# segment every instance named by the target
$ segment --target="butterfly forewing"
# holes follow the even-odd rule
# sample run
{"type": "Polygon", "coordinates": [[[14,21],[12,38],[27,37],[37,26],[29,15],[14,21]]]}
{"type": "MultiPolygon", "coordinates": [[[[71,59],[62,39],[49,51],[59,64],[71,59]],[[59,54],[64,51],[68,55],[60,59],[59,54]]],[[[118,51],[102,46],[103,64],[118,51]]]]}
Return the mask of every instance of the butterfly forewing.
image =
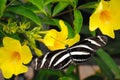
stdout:
{"type": "Polygon", "coordinates": [[[94,52],[94,51],[91,50],[87,48],[83,48],[86,46],[82,47],[84,46],[79,47],[81,46],[77,47],[72,47],[71,50],[70,54],[71,54],[72,59],[74,63],[80,63],[85,61],[89,59],[94,52]]]}
{"type": "Polygon", "coordinates": [[[36,60],[32,63],[34,63],[34,67],[36,70],[39,69],[43,68],[50,69],[58,70],[66,68],[72,63],[70,62],[73,62],[77,64],[81,63],[82,62],[87,61],[96,51],[97,50],[105,45],[106,45],[107,41],[107,37],[103,36],[98,36],[96,37],[90,37],[85,39],[81,42],[79,42],[74,45],[73,46],[66,49],[58,50],[51,52],[46,53],[46,54],[41,56],[41,57],[34,59],[36,60]]]}
{"type": "Polygon", "coordinates": [[[78,64],[82,62],[87,61],[93,54],[93,53],[97,52],[95,51],[97,50],[105,45],[106,45],[107,41],[107,38],[104,36],[98,36],[96,37],[90,37],[85,39],[81,42],[78,43],[74,45],[70,48],[70,53],[72,57],[73,62],[78,64]]]}

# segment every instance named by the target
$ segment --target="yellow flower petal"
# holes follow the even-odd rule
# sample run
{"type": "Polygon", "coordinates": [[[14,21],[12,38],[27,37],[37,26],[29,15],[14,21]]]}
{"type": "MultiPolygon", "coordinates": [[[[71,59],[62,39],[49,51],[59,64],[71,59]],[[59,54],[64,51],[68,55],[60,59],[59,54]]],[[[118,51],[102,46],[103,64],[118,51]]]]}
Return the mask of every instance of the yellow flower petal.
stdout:
{"type": "Polygon", "coordinates": [[[59,24],[61,28],[61,30],[58,36],[63,40],[67,39],[68,35],[68,31],[67,27],[61,19],[59,22],[59,24]]]}
{"type": "Polygon", "coordinates": [[[5,64],[1,66],[2,73],[4,77],[8,79],[12,77],[13,74],[12,74],[14,71],[10,69],[14,69],[13,67],[11,68],[11,66],[7,66],[10,64],[5,64]],[[7,67],[7,68],[6,69],[6,67],[7,67]]]}
{"type": "Polygon", "coordinates": [[[62,49],[67,48],[65,46],[66,44],[63,40],[62,42],[58,40],[56,40],[54,46],[47,46],[51,51],[58,50],[58,49],[62,49]]]}
{"type": "Polygon", "coordinates": [[[20,50],[21,46],[20,42],[19,41],[9,37],[4,37],[3,42],[4,47],[9,50],[13,50],[17,51],[20,50]],[[14,46],[12,45],[15,44],[14,46]]]}
{"type": "Polygon", "coordinates": [[[32,58],[32,54],[28,46],[24,45],[20,48],[23,49],[20,51],[22,51],[20,55],[21,57],[22,62],[25,64],[29,63],[30,62],[32,58]]]}
{"type": "Polygon", "coordinates": [[[120,1],[120,0],[113,0],[107,1],[101,0],[101,1],[96,9],[96,11],[91,15],[90,20],[90,24],[89,22],[90,26],[91,27],[89,27],[91,31],[96,30],[98,27],[100,29],[102,33],[111,37],[111,38],[115,38],[114,31],[115,30],[116,30],[120,29],[120,24],[119,20],[120,22],[120,17],[119,4],[118,4],[120,1]]]}
{"type": "MultiPolygon", "coordinates": [[[[5,60],[3,64],[1,64],[1,67],[0,67],[2,71],[4,77],[7,78],[11,78],[13,74],[15,74],[17,70],[16,71],[16,66],[13,62],[12,64],[8,59],[6,62],[5,60]]],[[[19,66],[18,63],[17,65],[19,66]]]]}
{"type": "Polygon", "coordinates": [[[55,41],[55,45],[53,46],[48,46],[49,49],[53,51],[56,50],[61,49],[65,49],[67,44],[68,46],[69,44],[69,47],[76,43],[80,40],[80,35],[78,34],[76,34],[74,38],[70,39],[67,39],[61,42],[59,40],[55,41]]]}
{"type": "Polygon", "coordinates": [[[71,46],[76,43],[80,41],[80,35],[78,34],[76,34],[74,38],[70,39],[67,39],[66,41],[66,45],[67,43],[70,47],[71,46]]]}
{"type": "Polygon", "coordinates": [[[28,68],[25,66],[19,63],[18,62],[15,66],[15,64],[7,63],[8,64],[4,63],[1,67],[2,72],[4,77],[7,78],[11,78],[13,74],[17,75],[22,73],[27,72],[28,68]],[[7,68],[6,69],[6,67],[7,67],[7,68]]]}
{"type": "Polygon", "coordinates": [[[67,27],[61,19],[59,22],[61,27],[61,31],[60,32],[53,29],[49,30],[47,34],[45,35],[44,39],[40,39],[40,41],[42,41],[50,50],[54,50],[61,49],[62,47],[62,49],[65,48],[64,44],[64,39],[65,41],[68,35],[68,32],[67,27]],[[64,47],[63,47],[63,46],[64,46],[64,47]]]}
{"type": "Polygon", "coordinates": [[[15,66],[16,68],[16,70],[15,75],[16,75],[27,72],[28,70],[29,69],[25,66],[21,64],[19,64],[15,66]]]}
{"type": "Polygon", "coordinates": [[[0,67],[2,62],[3,64],[3,60],[5,62],[7,62],[8,58],[9,60],[11,56],[11,52],[6,49],[3,47],[1,47],[0,50],[0,67]]]}
{"type": "MultiPolygon", "coordinates": [[[[120,21],[119,23],[120,19],[120,15],[116,16],[114,16],[113,20],[114,21],[110,24],[113,25],[113,29],[115,30],[119,30],[120,28],[120,21]]],[[[117,15],[114,13],[113,13],[113,14],[117,15]]],[[[119,14],[120,14],[120,13],[119,12],[119,14]]]]}
{"type": "Polygon", "coordinates": [[[61,49],[65,49],[66,47],[64,46],[68,45],[72,46],[74,44],[79,41],[80,36],[77,34],[74,38],[70,39],[68,39],[68,28],[67,27],[61,19],[59,22],[60,28],[61,26],[61,31],[60,32],[55,30],[56,29],[53,29],[49,30],[47,34],[45,35],[44,39],[39,40],[42,41],[49,49],[53,51],[56,50],[61,49]]]}
{"type": "Polygon", "coordinates": [[[90,31],[93,31],[97,29],[100,24],[99,19],[99,14],[97,14],[93,13],[90,18],[90,24],[89,22],[90,26],[89,27],[90,31]]]}
{"type": "Polygon", "coordinates": [[[12,77],[13,74],[17,75],[27,71],[27,67],[22,64],[24,64],[29,63],[32,58],[32,54],[28,46],[24,45],[25,46],[21,46],[20,42],[17,40],[7,37],[6,36],[3,40],[3,47],[0,47],[0,68],[2,71],[3,75],[5,78],[9,78],[12,77]],[[16,47],[13,47],[14,46],[16,47]]]}
{"type": "Polygon", "coordinates": [[[45,46],[53,46],[57,36],[57,31],[53,29],[49,30],[51,31],[47,31],[49,32],[45,35],[44,39],[40,39],[40,41],[41,41],[45,44],[47,45],[45,46]]]}
{"type": "Polygon", "coordinates": [[[113,27],[106,26],[106,27],[101,26],[100,29],[103,34],[108,35],[112,38],[115,38],[113,27]]]}
{"type": "Polygon", "coordinates": [[[120,0],[110,0],[109,5],[110,3],[110,7],[115,13],[117,11],[119,14],[120,10],[119,12],[119,7],[120,3],[119,5],[120,1],[120,0]]]}

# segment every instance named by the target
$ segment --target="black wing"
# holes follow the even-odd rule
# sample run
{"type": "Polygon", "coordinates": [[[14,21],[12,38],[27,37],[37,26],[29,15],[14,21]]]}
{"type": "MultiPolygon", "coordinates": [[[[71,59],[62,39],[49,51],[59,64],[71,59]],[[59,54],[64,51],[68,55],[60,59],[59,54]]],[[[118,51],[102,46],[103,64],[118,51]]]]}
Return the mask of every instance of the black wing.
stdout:
{"type": "Polygon", "coordinates": [[[67,54],[67,50],[63,49],[65,50],[58,50],[51,52],[49,52],[44,55],[40,57],[35,59],[34,64],[35,71],[36,70],[43,68],[41,69],[49,69],[58,70],[63,69],[69,66],[71,62],[70,56],[68,52],[67,54]]]}
{"type": "Polygon", "coordinates": [[[106,46],[107,41],[107,37],[103,36],[99,36],[95,37],[90,37],[85,39],[81,42],[76,43],[76,44],[71,47],[66,49],[58,50],[51,52],[49,52],[42,56],[38,58],[36,58],[34,62],[33,62],[35,70],[43,68],[50,69],[58,70],[66,68],[70,65],[72,61],[75,63],[80,63],[89,59],[93,53],[95,53],[97,49],[98,49],[104,46],[105,44],[106,46]]]}
{"type": "Polygon", "coordinates": [[[90,37],[85,39],[81,42],[78,43],[74,45],[70,48],[70,52],[73,62],[78,63],[84,62],[85,61],[89,59],[93,54],[93,53],[97,52],[95,51],[102,47],[106,45],[107,41],[107,37],[103,36],[97,36],[95,37],[90,37]]]}

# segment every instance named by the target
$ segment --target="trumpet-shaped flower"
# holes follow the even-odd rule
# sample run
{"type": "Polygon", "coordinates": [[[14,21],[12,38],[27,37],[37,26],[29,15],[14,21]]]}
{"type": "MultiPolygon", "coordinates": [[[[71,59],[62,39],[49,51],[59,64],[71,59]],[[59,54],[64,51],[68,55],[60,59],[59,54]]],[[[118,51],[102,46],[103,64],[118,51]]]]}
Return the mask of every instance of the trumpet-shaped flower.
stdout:
{"type": "Polygon", "coordinates": [[[32,58],[32,54],[28,46],[25,45],[21,46],[20,42],[18,40],[8,37],[4,37],[3,40],[3,47],[0,47],[0,68],[2,71],[3,75],[5,78],[9,78],[12,77],[13,74],[16,75],[26,72],[28,69],[24,64],[26,64],[30,62],[32,58]]]}
{"type": "Polygon", "coordinates": [[[93,31],[97,29],[98,27],[102,33],[111,37],[111,38],[115,38],[114,31],[115,30],[116,30],[120,29],[120,21],[119,23],[120,19],[120,15],[119,4],[120,0],[112,0],[108,1],[102,0],[101,1],[98,6],[95,12],[91,15],[90,20],[90,27],[89,27],[91,31],[93,31]]]}
{"type": "Polygon", "coordinates": [[[61,26],[61,31],[60,32],[55,30],[56,29],[52,29],[48,31],[44,38],[44,39],[39,40],[42,41],[49,49],[53,51],[53,50],[64,49],[66,45],[72,46],[74,44],[79,41],[80,37],[79,34],[76,34],[74,38],[68,39],[68,28],[67,27],[61,19],[59,22],[60,28],[61,26]]]}

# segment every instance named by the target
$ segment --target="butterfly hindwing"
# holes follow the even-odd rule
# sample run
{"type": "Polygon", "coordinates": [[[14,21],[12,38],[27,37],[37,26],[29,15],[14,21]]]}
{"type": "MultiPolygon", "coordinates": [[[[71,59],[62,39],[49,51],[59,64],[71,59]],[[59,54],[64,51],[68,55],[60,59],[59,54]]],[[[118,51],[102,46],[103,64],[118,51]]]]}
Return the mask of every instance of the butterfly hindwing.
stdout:
{"type": "Polygon", "coordinates": [[[35,68],[36,70],[41,68],[45,69],[43,68],[48,69],[52,69],[57,70],[67,68],[65,67],[69,66],[70,62],[71,64],[71,58],[70,60],[69,54],[65,54],[67,53],[67,50],[56,50],[56,51],[45,53],[47,54],[40,56],[42,57],[36,58],[36,60],[34,62],[35,65],[36,63],[35,68]]]}

